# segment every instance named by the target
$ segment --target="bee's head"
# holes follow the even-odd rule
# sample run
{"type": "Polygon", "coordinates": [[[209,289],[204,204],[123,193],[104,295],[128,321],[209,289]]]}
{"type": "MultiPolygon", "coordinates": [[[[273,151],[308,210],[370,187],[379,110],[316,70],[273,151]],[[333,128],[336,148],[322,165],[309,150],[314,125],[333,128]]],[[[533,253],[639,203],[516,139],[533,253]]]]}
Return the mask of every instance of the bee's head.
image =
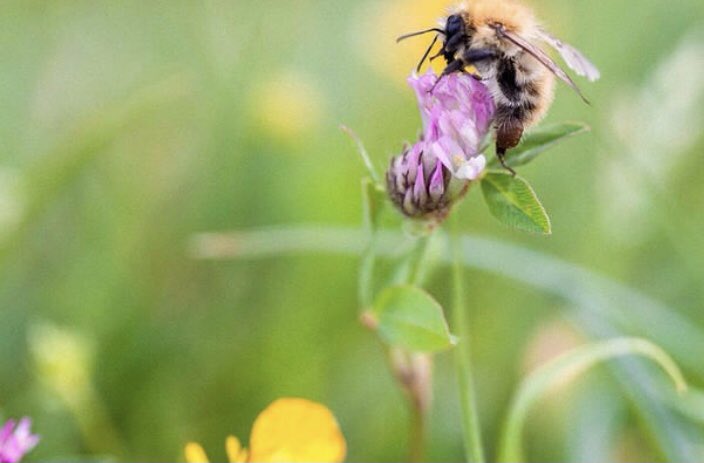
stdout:
{"type": "Polygon", "coordinates": [[[465,44],[468,38],[468,33],[465,21],[460,14],[453,14],[448,16],[445,22],[444,41],[442,55],[448,63],[452,61],[456,53],[461,46],[465,44]]]}
{"type": "Polygon", "coordinates": [[[445,24],[445,31],[446,41],[455,36],[459,34],[463,34],[465,30],[465,24],[463,18],[458,14],[453,14],[448,17],[445,24]]]}
{"type": "Polygon", "coordinates": [[[431,50],[439,39],[443,38],[443,47],[437,54],[431,57],[431,61],[437,58],[442,57],[449,63],[455,60],[455,56],[462,46],[465,45],[469,37],[465,21],[460,14],[452,14],[446,18],[444,26],[436,27],[406,34],[398,37],[397,42],[413,37],[430,33],[437,33],[425,54],[423,56],[416,70],[420,71],[422,64],[428,57],[431,50]]]}

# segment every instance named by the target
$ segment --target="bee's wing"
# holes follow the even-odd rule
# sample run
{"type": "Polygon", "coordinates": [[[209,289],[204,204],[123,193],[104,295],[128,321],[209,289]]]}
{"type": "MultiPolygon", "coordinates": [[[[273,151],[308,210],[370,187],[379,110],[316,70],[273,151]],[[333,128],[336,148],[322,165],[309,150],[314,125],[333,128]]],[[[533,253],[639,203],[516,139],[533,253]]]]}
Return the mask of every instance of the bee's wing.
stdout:
{"type": "Polygon", "coordinates": [[[566,72],[562,69],[540,48],[534,45],[529,41],[517,34],[507,30],[498,23],[492,26],[498,37],[505,39],[513,43],[535,58],[559,78],[573,89],[588,105],[589,102],[575,83],[566,72]]]}
{"type": "Polygon", "coordinates": [[[579,75],[585,77],[592,82],[599,79],[601,75],[600,72],[595,65],[578,50],[570,45],[556,38],[546,31],[541,29],[539,33],[541,39],[555,49],[560,55],[568,66],[579,75]]]}

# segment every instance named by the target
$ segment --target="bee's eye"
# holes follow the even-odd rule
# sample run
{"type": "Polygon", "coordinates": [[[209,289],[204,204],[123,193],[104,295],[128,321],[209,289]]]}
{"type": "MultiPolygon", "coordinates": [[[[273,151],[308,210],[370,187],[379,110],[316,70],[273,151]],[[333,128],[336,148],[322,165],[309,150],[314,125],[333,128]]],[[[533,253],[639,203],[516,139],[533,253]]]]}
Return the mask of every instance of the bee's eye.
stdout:
{"type": "Polygon", "coordinates": [[[447,18],[446,24],[446,28],[445,32],[447,37],[452,37],[462,32],[464,27],[464,22],[460,15],[452,15],[447,18]]]}

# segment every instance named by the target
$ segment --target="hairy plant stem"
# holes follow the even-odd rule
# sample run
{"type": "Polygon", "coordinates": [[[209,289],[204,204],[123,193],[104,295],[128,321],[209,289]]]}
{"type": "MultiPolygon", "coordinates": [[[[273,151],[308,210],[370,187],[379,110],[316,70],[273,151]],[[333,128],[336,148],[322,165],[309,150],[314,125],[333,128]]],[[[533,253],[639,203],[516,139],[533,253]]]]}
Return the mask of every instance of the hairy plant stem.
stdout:
{"type": "Polygon", "coordinates": [[[408,462],[420,462],[424,460],[425,454],[427,414],[431,403],[432,389],[432,357],[427,354],[412,353],[402,349],[390,348],[388,354],[390,368],[397,382],[405,395],[409,408],[409,434],[408,447],[409,451],[408,462]]]}
{"type": "MultiPolygon", "coordinates": [[[[374,293],[374,274],[376,262],[378,241],[378,227],[375,203],[374,191],[375,185],[372,179],[366,179],[362,180],[362,195],[364,227],[368,238],[364,249],[362,253],[359,274],[358,293],[359,301],[361,305],[362,313],[369,309],[373,303],[374,293]]],[[[363,146],[359,149],[363,150],[363,146]]]]}
{"type": "MultiPolygon", "coordinates": [[[[397,355],[391,355],[392,368],[399,384],[406,394],[410,415],[409,442],[409,462],[414,463],[423,461],[425,457],[427,415],[431,404],[432,394],[432,359],[431,355],[398,350],[397,355]]],[[[424,262],[432,235],[431,234],[419,236],[395,276],[395,281],[400,284],[410,284],[416,286],[420,286],[425,275],[424,268],[424,262]]]]}
{"type": "MultiPolygon", "coordinates": [[[[389,368],[395,380],[402,390],[408,402],[410,415],[409,442],[409,461],[414,463],[423,461],[425,452],[425,423],[432,393],[432,359],[429,355],[414,353],[382,344],[389,364],[389,368]]],[[[375,295],[374,286],[374,274],[376,265],[378,241],[377,212],[374,201],[373,181],[365,180],[362,184],[364,219],[367,237],[367,242],[364,248],[360,265],[358,290],[361,309],[360,321],[371,330],[375,329],[373,318],[368,316],[374,302],[375,295]]],[[[406,284],[419,285],[424,275],[423,264],[430,238],[428,233],[417,238],[415,245],[410,249],[395,273],[392,284],[406,284]]]]}
{"type": "Polygon", "coordinates": [[[411,417],[409,439],[409,462],[422,462],[425,457],[425,449],[426,431],[425,427],[426,419],[426,411],[419,406],[417,405],[411,407],[411,417]]]}
{"type": "Polygon", "coordinates": [[[477,403],[470,349],[470,332],[465,311],[464,300],[464,291],[462,270],[460,240],[456,217],[452,222],[451,241],[451,253],[454,257],[452,265],[453,283],[453,293],[452,316],[454,328],[461,339],[454,351],[455,361],[455,369],[459,390],[464,444],[466,461],[476,463],[483,463],[485,459],[481,436],[481,430],[477,407],[477,403]]]}

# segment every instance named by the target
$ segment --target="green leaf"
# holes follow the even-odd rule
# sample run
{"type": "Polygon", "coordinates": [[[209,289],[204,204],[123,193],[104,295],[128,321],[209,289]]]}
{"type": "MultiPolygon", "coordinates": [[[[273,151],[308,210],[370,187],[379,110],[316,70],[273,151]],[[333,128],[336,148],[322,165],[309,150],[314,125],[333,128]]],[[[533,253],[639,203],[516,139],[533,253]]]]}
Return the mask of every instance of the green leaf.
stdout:
{"type": "MultiPolygon", "coordinates": [[[[506,164],[512,167],[524,165],[530,162],[545,151],[562,141],[576,135],[590,131],[590,127],[582,123],[567,122],[541,127],[527,133],[520,144],[506,153],[506,164]]],[[[498,166],[498,159],[493,159],[490,164],[492,166],[498,166]]]]}
{"type": "Polygon", "coordinates": [[[490,211],[501,222],[511,227],[534,233],[551,234],[551,224],[547,213],[531,187],[526,180],[518,176],[513,176],[506,172],[490,171],[484,177],[481,182],[483,194],[490,211]]]}
{"type": "Polygon", "coordinates": [[[373,319],[373,323],[383,341],[391,346],[400,347],[414,352],[433,353],[449,349],[456,343],[456,339],[449,332],[442,308],[429,294],[417,287],[404,285],[387,288],[377,298],[369,315],[373,319]]]}
{"type": "Polygon", "coordinates": [[[380,221],[380,217],[387,199],[386,192],[382,189],[369,176],[362,179],[362,202],[364,222],[367,229],[373,232],[377,230],[380,221]]]}
{"type": "Polygon", "coordinates": [[[687,386],[680,370],[671,357],[656,345],[646,340],[635,338],[618,338],[612,340],[597,342],[574,349],[560,356],[538,369],[522,382],[517,393],[512,402],[502,435],[499,451],[499,461],[510,462],[523,461],[523,455],[521,441],[522,428],[531,407],[557,385],[564,381],[572,379],[600,363],[625,355],[638,355],[649,359],[660,366],[674,383],[679,392],[684,392],[687,386]]]}
{"type": "Polygon", "coordinates": [[[377,186],[379,189],[383,189],[382,177],[378,174],[377,170],[372,161],[371,158],[359,136],[347,126],[341,125],[340,129],[352,139],[356,146],[359,154],[372,180],[377,186]]]}

